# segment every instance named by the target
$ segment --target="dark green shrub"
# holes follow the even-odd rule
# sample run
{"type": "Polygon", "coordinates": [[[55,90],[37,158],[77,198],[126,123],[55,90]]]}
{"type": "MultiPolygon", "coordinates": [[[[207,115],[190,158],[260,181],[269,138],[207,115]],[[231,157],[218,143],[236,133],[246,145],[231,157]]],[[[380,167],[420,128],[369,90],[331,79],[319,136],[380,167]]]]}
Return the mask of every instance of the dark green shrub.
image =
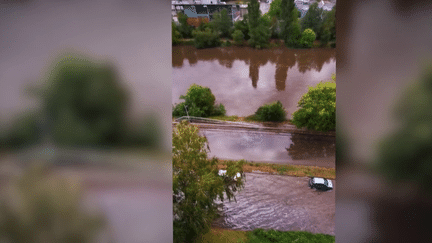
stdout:
{"type": "Polygon", "coordinates": [[[232,35],[234,42],[237,45],[242,45],[244,41],[244,34],[239,30],[235,30],[233,34],[232,35]]]}
{"type": "Polygon", "coordinates": [[[215,97],[209,88],[194,84],[190,86],[185,96],[179,96],[186,101],[173,106],[173,116],[176,117],[190,115],[188,116],[205,117],[223,115],[226,113],[225,108],[222,104],[218,105],[215,105],[215,97]],[[187,109],[187,114],[185,109],[185,108],[187,109]]]}
{"type": "Polygon", "coordinates": [[[246,13],[243,17],[243,20],[235,22],[234,25],[235,30],[239,30],[243,33],[245,41],[246,40],[248,40],[250,38],[249,35],[248,19],[248,17],[246,13]]]}
{"type": "Polygon", "coordinates": [[[194,44],[196,48],[204,48],[215,47],[220,46],[221,43],[219,35],[217,32],[209,28],[206,28],[205,31],[195,30],[192,33],[192,34],[194,38],[194,44]]]}
{"type": "Polygon", "coordinates": [[[262,105],[264,106],[259,107],[255,114],[255,118],[258,120],[263,121],[284,121],[286,118],[286,112],[281,102],[279,101],[273,103],[262,105]]]}
{"type": "Polygon", "coordinates": [[[228,11],[225,9],[221,10],[223,11],[217,12],[213,15],[213,20],[212,22],[215,28],[220,34],[221,37],[230,37],[230,34],[232,26],[232,21],[229,15],[228,16],[228,11]]]}
{"type": "Polygon", "coordinates": [[[176,104],[173,106],[172,116],[175,117],[179,117],[186,116],[187,114],[185,108],[185,102],[180,102],[182,103],[176,104]]]}
{"type": "Polygon", "coordinates": [[[336,82],[326,82],[324,83],[320,83],[315,87],[310,87],[308,92],[301,98],[298,104],[299,109],[293,113],[291,122],[299,128],[301,127],[305,127],[309,129],[320,131],[325,131],[334,130],[336,125],[336,82]]]}
{"type": "Polygon", "coordinates": [[[219,106],[215,105],[212,115],[213,116],[225,116],[226,112],[225,108],[223,104],[219,104],[219,106]]]}
{"type": "Polygon", "coordinates": [[[261,17],[260,17],[258,21],[258,26],[249,30],[250,40],[249,38],[248,42],[251,46],[256,48],[259,49],[263,48],[267,48],[269,44],[269,40],[271,35],[270,24],[267,18],[261,17]]]}

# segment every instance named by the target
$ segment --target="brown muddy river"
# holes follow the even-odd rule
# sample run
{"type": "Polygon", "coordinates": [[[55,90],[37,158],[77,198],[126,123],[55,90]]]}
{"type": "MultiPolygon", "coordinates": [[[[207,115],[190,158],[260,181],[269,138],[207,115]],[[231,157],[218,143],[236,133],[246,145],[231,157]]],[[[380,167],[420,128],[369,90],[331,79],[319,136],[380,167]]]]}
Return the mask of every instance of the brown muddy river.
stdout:
{"type": "Polygon", "coordinates": [[[193,83],[203,86],[209,87],[216,98],[216,102],[224,104],[228,115],[246,116],[252,114],[264,103],[273,102],[277,100],[281,101],[288,113],[288,119],[297,108],[297,104],[302,95],[307,92],[309,86],[313,86],[320,82],[331,78],[332,73],[336,73],[336,49],[314,49],[294,50],[283,47],[269,50],[257,50],[246,47],[234,47],[214,48],[198,50],[192,46],[172,46],[172,100],[173,104],[184,101],[179,99],[180,95],[184,95],[193,83]]]}

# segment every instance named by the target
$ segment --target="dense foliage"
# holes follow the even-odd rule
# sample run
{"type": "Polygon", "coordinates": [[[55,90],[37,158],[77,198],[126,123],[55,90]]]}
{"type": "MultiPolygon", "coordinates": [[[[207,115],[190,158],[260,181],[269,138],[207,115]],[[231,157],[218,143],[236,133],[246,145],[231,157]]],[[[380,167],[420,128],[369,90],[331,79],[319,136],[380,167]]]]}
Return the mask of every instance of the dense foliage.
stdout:
{"type": "Polygon", "coordinates": [[[305,48],[311,48],[316,38],[315,32],[311,29],[306,29],[302,34],[302,36],[299,42],[300,46],[304,47],[305,48]]]}
{"type": "Polygon", "coordinates": [[[208,231],[212,221],[217,214],[217,206],[215,202],[218,199],[224,200],[227,197],[229,201],[234,198],[234,192],[242,188],[243,184],[243,180],[242,162],[237,163],[231,162],[227,167],[227,171],[225,175],[218,175],[217,159],[207,159],[208,147],[206,137],[199,136],[197,127],[190,125],[184,120],[173,130],[172,138],[173,178],[173,207],[174,229],[174,242],[193,242],[196,237],[205,233],[208,231]],[[242,176],[234,179],[238,172],[242,176]]]}
{"type": "Polygon", "coordinates": [[[2,150],[6,148],[11,150],[20,149],[35,144],[41,141],[42,135],[40,124],[40,115],[36,112],[31,113],[26,113],[18,115],[11,123],[12,124],[9,128],[5,125],[1,127],[3,128],[0,132],[0,146],[2,150]]]}
{"type": "Polygon", "coordinates": [[[398,129],[382,140],[379,149],[379,163],[381,171],[390,179],[394,181],[410,181],[418,185],[427,192],[431,193],[430,181],[432,177],[432,169],[430,161],[432,160],[432,146],[431,142],[432,136],[432,69],[426,71],[418,81],[407,88],[397,102],[394,115],[400,124],[398,129]]]}
{"type": "Polygon", "coordinates": [[[246,14],[243,16],[243,20],[234,22],[234,26],[235,30],[239,30],[243,33],[245,41],[246,40],[250,39],[249,34],[248,18],[248,14],[246,14]]]}
{"type": "Polygon", "coordinates": [[[277,100],[277,102],[266,104],[258,108],[258,109],[255,113],[255,117],[257,120],[264,121],[284,121],[286,118],[286,112],[281,102],[277,100]]]}
{"type": "Polygon", "coordinates": [[[298,42],[301,36],[301,27],[298,18],[298,11],[295,6],[294,0],[281,0],[281,11],[280,15],[281,25],[281,36],[284,41],[286,46],[291,47],[298,47],[298,42]]]}
{"type": "Polygon", "coordinates": [[[177,117],[189,115],[190,116],[202,117],[217,116],[223,116],[226,112],[223,104],[215,105],[215,97],[209,88],[194,84],[190,86],[190,87],[185,95],[179,96],[186,101],[178,104],[173,107],[173,117],[177,117]]]}
{"type": "Polygon", "coordinates": [[[295,231],[287,231],[289,232],[277,231],[272,229],[268,230],[260,229],[256,229],[248,233],[248,243],[259,243],[288,242],[307,243],[311,242],[330,243],[335,243],[335,236],[323,234],[313,234],[309,232],[295,231]]]}
{"type": "Polygon", "coordinates": [[[311,4],[307,12],[303,18],[301,20],[302,32],[306,29],[312,29],[315,33],[319,33],[320,31],[321,26],[322,22],[321,16],[323,15],[323,10],[318,7],[318,3],[316,2],[312,4],[311,4]]]}
{"type": "Polygon", "coordinates": [[[177,27],[173,20],[172,23],[172,44],[175,45],[179,43],[180,43],[180,39],[181,35],[179,31],[178,32],[177,27]]]}
{"type": "Polygon", "coordinates": [[[259,49],[264,48],[268,46],[269,39],[271,35],[270,24],[267,18],[261,16],[261,12],[259,8],[259,2],[256,0],[252,0],[248,5],[248,18],[249,34],[250,38],[248,42],[251,46],[259,49]]]}
{"type": "Polygon", "coordinates": [[[29,242],[40,243],[50,242],[55,243],[65,242],[76,243],[94,242],[96,234],[103,228],[105,220],[101,215],[91,215],[82,210],[82,200],[84,195],[79,185],[63,178],[51,176],[44,167],[39,165],[34,165],[28,170],[16,181],[7,185],[0,199],[0,238],[2,242],[20,242],[25,243],[29,242]]]}
{"type": "Polygon", "coordinates": [[[216,47],[221,45],[220,37],[217,31],[216,31],[211,28],[207,27],[204,31],[201,31],[197,29],[192,31],[194,39],[194,43],[195,47],[199,49],[201,48],[216,47]]]}
{"type": "Polygon", "coordinates": [[[188,24],[187,22],[188,16],[180,12],[179,14],[178,12],[178,20],[180,24],[178,27],[178,30],[183,38],[190,38],[192,37],[192,33],[193,27],[188,24]]]}
{"type": "Polygon", "coordinates": [[[329,41],[336,41],[336,5],[332,10],[326,13],[325,13],[321,27],[321,30],[320,39],[323,43],[327,43],[329,41]]]}
{"type": "Polygon", "coordinates": [[[320,131],[324,131],[335,130],[336,122],[336,82],[321,82],[315,87],[309,87],[309,91],[302,97],[298,103],[299,109],[293,113],[291,122],[299,128],[304,127],[314,130],[320,131]]]}
{"type": "Polygon", "coordinates": [[[233,34],[232,35],[234,42],[237,45],[242,45],[244,41],[244,35],[241,30],[235,30],[233,34]]]}
{"type": "Polygon", "coordinates": [[[226,37],[226,38],[230,37],[231,33],[231,29],[233,25],[230,16],[228,15],[228,11],[225,9],[221,10],[223,11],[218,12],[213,15],[213,21],[215,29],[220,32],[220,37],[226,37]]]}

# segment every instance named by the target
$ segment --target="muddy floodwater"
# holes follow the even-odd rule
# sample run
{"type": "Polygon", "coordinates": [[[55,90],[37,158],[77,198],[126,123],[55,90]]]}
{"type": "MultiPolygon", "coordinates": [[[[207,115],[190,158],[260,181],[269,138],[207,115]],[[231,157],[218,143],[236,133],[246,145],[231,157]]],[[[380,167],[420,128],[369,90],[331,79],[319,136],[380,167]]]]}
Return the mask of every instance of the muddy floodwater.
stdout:
{"type": "Polygon", "coordinates": [[[326,136],[305,134],[289,133],[279,133],[255,131],[233,130],[211,129],[201,129],[201,134],[207,137],[210,149],[209,155],[222,159],[238,160],[243,159],[250,161],[261,162],[267,162],[285,164],[305,165],[335,168],[335,136],[326,136]]]}
{"type": "Polygon", "coordinates": [[[223,216],[216,221],[215,225],[226,228],[242,230],[252,230],[256,228],[272,229],[284,231],[306,231],[314,233],[319,233],[335,235],[335,182],[333,179],[334,190],[325,192],[317,191],[308,187],[308,178],[261,174],[250,173],[246,173],[246,179],[245,188],[236,195],[237,202],[224,202],[221,208],[223,216]]]}
{"type": "Polygon", "coordinates": [[[252,114],[264,103],[273,102],[277,100],[281,101],[288,113],[288,118],[297,108],[297,104],[302,95],[308,91],[308,86],[313,86],[321,81],[330,79],[332,74],[336,72],[336,49],[315,49],[293,50],[284,47],[266,50],[257,50],[246,47],[234,47],[214,48],[198,50],[192,46],[172,46],[172,100],[173,104],[184,101],[179,99],[180,95],[184,95],[191,84],[195,83],[199,85],[209,87],[216,98],[216,102],[224,104],[228,115],[248,116],[252,114]]]}

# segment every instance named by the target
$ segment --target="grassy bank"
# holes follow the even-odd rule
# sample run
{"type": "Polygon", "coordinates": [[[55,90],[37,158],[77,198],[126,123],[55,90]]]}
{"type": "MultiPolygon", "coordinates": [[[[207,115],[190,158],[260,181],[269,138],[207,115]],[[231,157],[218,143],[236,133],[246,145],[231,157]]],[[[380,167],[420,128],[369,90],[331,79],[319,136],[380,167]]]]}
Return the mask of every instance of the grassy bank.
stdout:
{"type": "MultiPolygon", "coordinates": [[[[259,171],[274,174],[293,176],[300,177],[322,177],[330,179],[335,179],[336,177],[335,168],[326,168],[313,166],[293,165],[289,165],[273,164],[263,163],[245,162],[243,166],[243,172],[250,172],[259,171]]],[[[218,169],[226,169],[226,163],[230,160],[222,160],[218,159],[218,169]]]]}
{"type": "Polygon", "coordinates": [[[308,232],[300,231],[291,231],[285,232],[273,230],[267,230],[257,229],[253,231],[240,231],[216,228],[212,228],[209,232],[198,239],[195,243],[250,243],[283,242],[297,242],[301,243],[310,242],[316,242],[331,243],[335,242],[335,236],[328,235],[324,234],[313,234],[308,232]]]}
{"type": "MultiPolygon", "coordinates": [[[[248,41],[244,41],[242,45],[236,45],[232,39],[221,38],[221,44],[219,47],[235,46],[240,47],[248,47],[253,48],[246,42],[248,41]]],[[[276,48],[285,47],[283,40],[277,39],[270,39],[268,48],[264,48],[267,49],[271,49],[276,48]]],[[[334,48],[336,47],[332,46],[336,44],[333,42],[329,42],[326,46],[322,46],[321,42],[319,40],[315,40],[311,49],[318,48],[334,48]]],[[[188,39],[179,39],[179,43],[176,45],[187,45],[194,46],[194,39],[190,38],[188,39]]],[[[303,48],[288,48],[291,49],[305,49],[303,48]]]]}

